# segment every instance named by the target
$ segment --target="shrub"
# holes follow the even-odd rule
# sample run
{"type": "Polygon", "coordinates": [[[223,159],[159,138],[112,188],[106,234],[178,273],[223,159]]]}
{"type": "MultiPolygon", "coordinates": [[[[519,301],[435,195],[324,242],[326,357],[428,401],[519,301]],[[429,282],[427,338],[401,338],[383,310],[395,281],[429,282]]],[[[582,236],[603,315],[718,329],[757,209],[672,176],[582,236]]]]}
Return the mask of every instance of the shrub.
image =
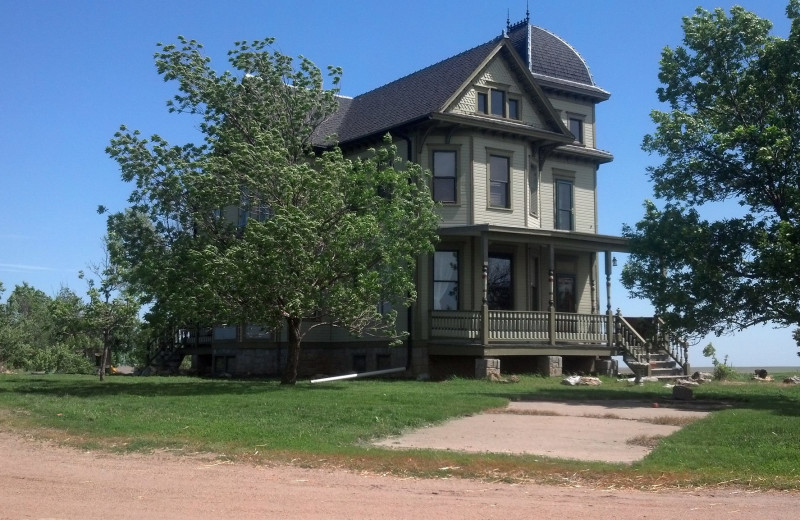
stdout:
{"type": "Polygon", "coordinates": [[[713,373],[714,380],[725,380],[732,379],[735,374],[735,370],[732,366],[728,365],[728,356],[726,355],[721,363],[716,357],[716,351],[712,343],[709,343],[702,351],[704,356],[710,358],[714,368],[713,373]]]}

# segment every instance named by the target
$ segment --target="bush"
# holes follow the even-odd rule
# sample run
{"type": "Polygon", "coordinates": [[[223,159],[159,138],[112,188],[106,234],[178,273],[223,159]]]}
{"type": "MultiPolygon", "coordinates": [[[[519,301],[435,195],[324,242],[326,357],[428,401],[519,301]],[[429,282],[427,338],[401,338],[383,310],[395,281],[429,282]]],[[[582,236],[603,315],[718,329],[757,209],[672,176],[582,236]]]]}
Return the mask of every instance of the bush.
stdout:
{"type": "Polygon", "coordinates": [[[41,371],[51,373],[93,374],[96,370],[92,363],[82,353],[77,353],[67,346],[61,343],[55,345],[33,350],[31,356],[27,361],[25,368],[32,371],[41,371]]]}
{"type": "Polygon", "coordinates": [[[703,356],[711,358],[713,368],[714,366],[713,375],[714,379],[719,381],[732,379],[736,373],[734,368],[728,364],[728,356],[726,355],[721,363],[716,357],[716,351],[711,342],[703,349],[703,356]]]}

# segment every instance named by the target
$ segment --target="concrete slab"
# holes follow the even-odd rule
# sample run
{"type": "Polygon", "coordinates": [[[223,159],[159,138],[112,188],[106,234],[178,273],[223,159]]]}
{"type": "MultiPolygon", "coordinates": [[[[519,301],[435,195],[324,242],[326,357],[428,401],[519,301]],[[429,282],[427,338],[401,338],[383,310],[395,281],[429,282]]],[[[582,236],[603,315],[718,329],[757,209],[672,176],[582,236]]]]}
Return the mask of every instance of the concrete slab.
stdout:
{"type": "Polygon", "coordinates": [[[655,408],[651,403],[617,402],[572,402],[518,401],[501,410],[458,419],[376,442],[377,446],[401,449],[426,449],[517,454],[529,454],[561,458],[620,463],[631,463],[641,459],[650,452],[650,448],[629,441],[639,438],[664,437],[678,431],[685,422],[705,417],[709,410],[694,410],[660,406],[655,408]]]}

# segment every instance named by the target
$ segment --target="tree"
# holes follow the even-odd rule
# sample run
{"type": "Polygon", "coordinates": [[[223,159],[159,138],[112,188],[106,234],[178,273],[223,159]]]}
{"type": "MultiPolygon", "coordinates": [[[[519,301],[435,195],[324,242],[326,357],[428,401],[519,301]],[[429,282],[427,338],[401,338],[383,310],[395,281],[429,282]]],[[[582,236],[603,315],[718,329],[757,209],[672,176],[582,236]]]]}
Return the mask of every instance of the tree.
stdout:
{"type": "Polygon", "coordinates": [[[115,241],[114,237],[108,236],[104,239],[104,258],[101,263],[92,265],[91,270],[97,279],[87,278],[82,271],[79,276],[86,279],[89,287],[87,293],[90,302],[86,306],[86,324],[89,331],[100,339],[101,349],[99,376],[100,381],[104,380],[106,369],[111,361],[112,347],[131,343],[130,338],[135,337],[139,322],[138,316],[140,307],[136,298],[124,282],[119,267],[111,263],[109,255],[110,245],[115,241]]]}
{"type": "Polygon", "coordinates": [[[800,323],[800,115],[800,0],[790,0],[786,12],[792,23],[788,39],[770,36],[771,23],[739,7],[732,7],[729,17],[722,9],[709,12],[698,8],[694,16],[683,18],[683,46],[663,49],[660,65],[658,97],[670,110],[651,112],[657,129],[643,140],[643,149],[661,156],[664,163],[648,169],[656,196],[664,201],[663,208],[647,201],[644,218],[632,228],[626,225],[622,234],[630,238],[631,256],[623,271],[622,282],[635,296],[649,299],[672,327],[695,336],[739,330],[755,324],[771,322],[789,327],[800,323]],[[704,205],[729,201],[739,204],[741,216],[728,214],[716,220],[703,218],[704,205]]]}
{"type": "Polygon", "coordinates": [[[52,372],[87,373],[92,369],[85,354],[92,349],[92,338],[87,336],[85,326],[85,304],[76,294],[67,288],[61,288],[55,297],[51,298],[41,291],[25,283],[14,288],[5,305],[0,305],[0,362],[12,368],[52,372]]]}
{"type": "Polygon", "coordinates": [[[286,326],[290,344],[282,383],[296,382],[302,337],[310,328],[328,324],[344,327],[356,334],[382,333],[395,337],[395,314],[381,315],[378,304],[389,301],[395,308],[410,303],[415,296],[413,273],[417,256],[432,250],[437,224],[426,173],[414,164],[403,162],[389,144],[360,159],[347,159],[336,146],[316,151],[311,140],[321,123],[336,111],[336,88],[342,71],[329,68],[333,89],[324,89],[322,72],[304,57],[296,67],[293,59],[271,49],[272,40],[237,42],[228,57],[235,72],[215,73],[199,43],[180,38],[179,44],[162,46],[155,56],[158,72],[168,81],[177,81],[179,93],[169,104],[169,111],[199,115],[203,143],[172,146],[155,134],[149,140],[123,127],[114,137],[107,151],[119,163],[124,181],[137,183],[127,210],[109,217],[109,230],[121,239],[112,252],[112,261],[123,268],[127,282],[151,301],[149,319],[174,324],[251,323],[273,330],[286,326]]]}

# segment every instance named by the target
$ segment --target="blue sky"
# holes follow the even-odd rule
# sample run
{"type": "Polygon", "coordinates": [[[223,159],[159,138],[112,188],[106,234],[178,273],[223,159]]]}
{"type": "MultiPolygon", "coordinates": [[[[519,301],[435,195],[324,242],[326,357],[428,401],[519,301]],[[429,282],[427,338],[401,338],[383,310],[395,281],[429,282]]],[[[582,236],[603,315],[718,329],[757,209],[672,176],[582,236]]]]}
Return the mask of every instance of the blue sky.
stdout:
{"type": "MultiPolygon", "coordinates": [[[[290,56],[305,55],[321,67],[335,65],[344,68],[342,94],[355,96],[484,42],[502,33],[509,12],[512,23],[525,17],[526,0],[499,2],[471,0],[409,0],[402,2],[300,0],[280,1],[141,0],[134,2],[67,0],[6,0],[0,3],[0,68],[4,79],[0,88],[0,226],[0,279],[8,292],[24,281],[52,295],[65,285],[82,294],[86,284],[77,278],[78,271],[101,260],[106,218],[95,213],[100,203],[115,211],[124,208],[131,187],[121,181],[118,168],[103,151],[120,124],[160,135],[177,144],[196,138],[193,120],[165,112],[165,101],[176,92],[157,75],[152,58],[157,42],[172,43],[179,34],[202,42],[218,70],[227,68],[226,53],[235,41],[275,37],[277,48],[290,56]]],[[[598,107],[598,144],[615,155],[613,163],[601,167],[599,175],[600,233],[619,235],[623,223],[633,224],[642,216],[642,202],[653,194],[644,168],[659,161],[639,150],[642,137],[653,129],[648,113],[658,105],[655,93],[660,49],[681,43],[681,16],[691,15],[698,4],[708,9],[739,4],[775,22],[774,34],[787,36],[786,0],[573,0],[565,2],[530,0],[532,23],[552,31],[574,46],[585,58],[598,84],[613,96],[598,107]]],[[[799,362],[790,329],[757,328],[730,337],[712,338],[719,356],[728,355],[735,366],[797,366],[799,362]]],[[[629,300],[616,275],[612,290],[613,305],[628,315],[649,315],[652,311],[647,302],[629,300]]],[[[699,354],[705,342],[694,348],[690,359],[695,366],[710,364],[699,354]]]]}

